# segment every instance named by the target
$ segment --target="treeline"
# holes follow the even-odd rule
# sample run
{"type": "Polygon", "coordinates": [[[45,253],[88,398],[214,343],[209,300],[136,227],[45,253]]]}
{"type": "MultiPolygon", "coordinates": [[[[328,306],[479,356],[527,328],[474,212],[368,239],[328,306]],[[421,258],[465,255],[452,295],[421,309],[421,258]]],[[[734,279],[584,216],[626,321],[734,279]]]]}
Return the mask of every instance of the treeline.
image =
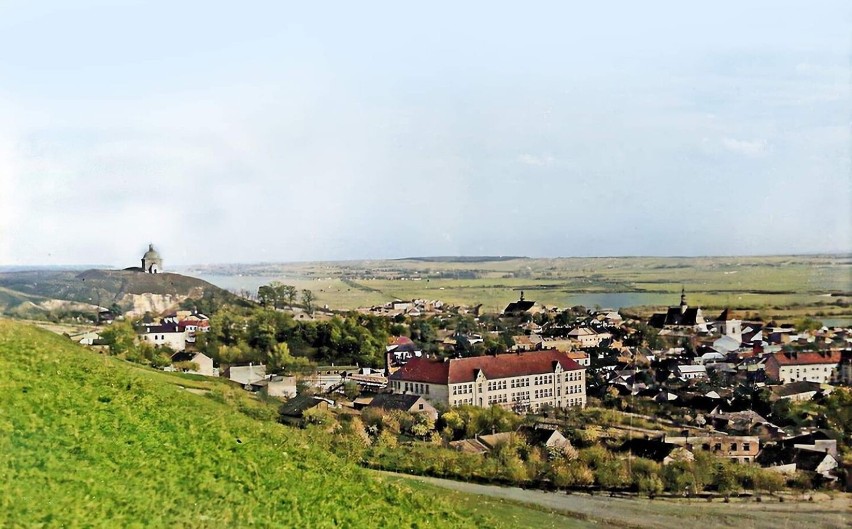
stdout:
{"type": "Polygon", "coordinates": [[[384,366],[384,355],[390,334],[390,322],[383,318],[354,313],[336,316],[327,321],[297,321],[290,313],[256,307],[249,309],[223,307],[210,320],[211,331],[197,335],[197,348],[221,364],[235,364],[252,362],[268,364],[273,371],[296,370],[314,364],[355,365],[377,367],[384,366]]]}
{"type": "Polygon", "coordinates": [[[788,477],[752,464],[738,464],[699,450],[692,459],[684,458],[665,465],[612,450],[594,432],[576,431],[570,435],[571,446],[552,448],[530,445],[521,434],[496,443],[491,451],[484,455],[462,452],[448,447],[447,442],[452,439],[473,437],[477,434],[516,431],[523,418],[497,407],[487,408],[463,407],[444,412],[436,423],[424,415],[397,411],[366,410],[360,417],[348,414],[334,415],[330,410],[311,410],[305,417],[303,427],[322,429],[330,434],[328,445],[340,455],[368,467],[397,472],[477,482],[552,489],[632,491],[652,496],[664,493],[697,494],[708,492],[729,495],[745,491],[764,491],[771,494],[788,486],[806,491],[814,486],[808,475],[801,473],[788,477]]]}

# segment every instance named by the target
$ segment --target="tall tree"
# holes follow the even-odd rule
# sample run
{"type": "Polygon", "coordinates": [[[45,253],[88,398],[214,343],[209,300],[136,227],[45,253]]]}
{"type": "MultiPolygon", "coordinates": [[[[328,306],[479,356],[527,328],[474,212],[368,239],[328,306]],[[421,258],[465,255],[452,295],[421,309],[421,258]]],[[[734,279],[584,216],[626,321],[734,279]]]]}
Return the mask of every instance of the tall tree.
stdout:
{"type": "Polygon", "coordinates": [[[314,308],[313,304],[315,300],[315,297],[312,291],[308,289],[303,289],[301,294],[302,302],[306,311],[310,314],[313,314],[313,310],[314,308]]]}

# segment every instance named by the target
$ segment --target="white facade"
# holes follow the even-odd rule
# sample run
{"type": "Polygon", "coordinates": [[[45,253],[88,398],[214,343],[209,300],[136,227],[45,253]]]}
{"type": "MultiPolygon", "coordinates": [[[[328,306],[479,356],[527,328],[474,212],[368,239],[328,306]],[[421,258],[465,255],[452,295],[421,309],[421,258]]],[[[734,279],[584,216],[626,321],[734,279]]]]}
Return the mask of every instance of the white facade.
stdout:
{"type": "Polygon", "coordinates": [[[564,371],[558,363],[552,373],[501,378],[489,380],[481,370],[474,381],[444,385],[419,382],[407,382],[403,380],[393,380],[388,384],[394,392],[420,395],[434,404],[442,404],[450,406],[470,405],[480,407],[495,405],[520,411],[537,411],[546,405],[556,408],[586,407],[586,378],[585,369],[564,371]]]}

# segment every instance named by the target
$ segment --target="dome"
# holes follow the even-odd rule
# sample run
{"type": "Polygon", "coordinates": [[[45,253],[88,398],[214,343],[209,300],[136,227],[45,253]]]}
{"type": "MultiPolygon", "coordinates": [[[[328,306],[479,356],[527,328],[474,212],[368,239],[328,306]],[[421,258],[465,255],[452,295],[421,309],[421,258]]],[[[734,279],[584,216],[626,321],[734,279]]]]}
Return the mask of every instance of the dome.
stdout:
{"type": "Polygon", "coordinates": [[[154,249],[152,244],[149,244],[149,248],[147,252],[144,254],[143,259],[150,260],[160,259],[160,257],[159,253],[155,250],[154,249]]]}

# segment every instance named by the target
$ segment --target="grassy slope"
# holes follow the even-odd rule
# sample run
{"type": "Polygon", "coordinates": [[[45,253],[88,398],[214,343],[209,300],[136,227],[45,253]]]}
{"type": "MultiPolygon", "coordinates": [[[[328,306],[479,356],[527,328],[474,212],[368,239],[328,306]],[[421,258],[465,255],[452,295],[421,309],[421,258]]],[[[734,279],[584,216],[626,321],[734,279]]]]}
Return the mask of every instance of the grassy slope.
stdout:
{"type": "Polygon", "coordinates": [[[455,504],[387,482],[330,455],[307,433],[252,419],[219,402],[183,390],[163,380],[166,375],[140,370],[110,358],[100,357],[44,330],[0,319],[0,471],[0,526],[125,527],[306,527],[413,526],[462,527],[494,524],[455,504]]]}

